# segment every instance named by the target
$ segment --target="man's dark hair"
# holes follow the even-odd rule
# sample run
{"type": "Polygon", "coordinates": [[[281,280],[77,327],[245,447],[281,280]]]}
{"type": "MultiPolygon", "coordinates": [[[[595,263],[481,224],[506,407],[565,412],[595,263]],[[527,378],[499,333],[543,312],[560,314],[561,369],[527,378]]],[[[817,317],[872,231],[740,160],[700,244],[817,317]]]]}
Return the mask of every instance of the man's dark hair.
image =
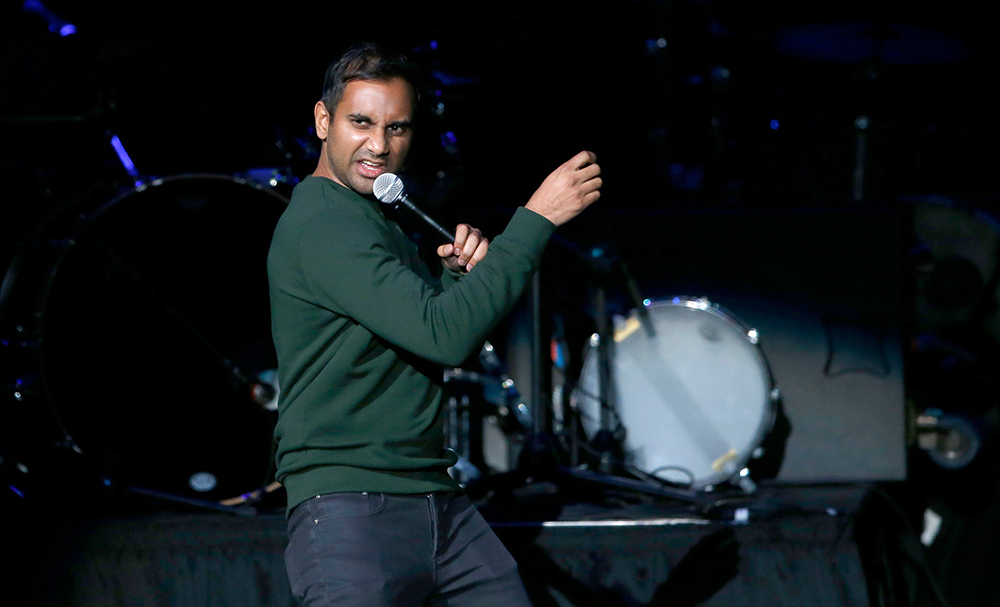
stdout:
{"type": "Polygon", "coordinates": [[[386,81],[396,78],[401,78],[410,84],[414,92],[415,100],[419,98],[419,73],[415,65],[404,55],[370,42],[353,45],[331,64],[327,70],[323,88],[322,100],[332,115],[342,98],[348,83],[355,80],[367,80],[386,81]]]}

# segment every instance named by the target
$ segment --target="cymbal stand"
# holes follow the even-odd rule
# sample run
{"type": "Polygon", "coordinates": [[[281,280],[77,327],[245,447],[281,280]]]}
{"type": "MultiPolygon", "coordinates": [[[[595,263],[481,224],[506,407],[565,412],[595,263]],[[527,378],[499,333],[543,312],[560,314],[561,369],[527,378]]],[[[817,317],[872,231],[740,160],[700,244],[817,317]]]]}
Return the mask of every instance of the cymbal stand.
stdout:
{"type": "MultiPolygon", "coordinates": [[[[471,497],[484,495],[491,489],[511,489],[536,479],[549,479],[558,484],[572,479],[606,488],[623,489],[660,497],[669,497],[705,507],[712,502],[696,491],[668,486],[641,471],[621,463],[616,454],[622,452],[615,431],[616,418],[613,408],[613,387],[611,367],[613,332],[608,319],[606,286],[614,270],[619,270],[625,279],[630,296],[639,311],[640,321],[650,336],[656,335],[636,283],[619,257],[608,253],[608,246],[587,249],[556,234],[551,240],[571,251],[586,264],[596,278],[594,292],[595,321],[597,326],[600,368],[601,430],[588,450],[600,454],[599,472],[559,464],[564,460],[561,441],[548,428],[550,404],[545,386],[548,366],[543,357],[546,340],[542,334],[541,289],[540,271],[535,273],[531,288],[532,336],[531,360],[532,364],[532,431],[525,443],[515,469],[489,478],[466,488],[471,497]],[[620,470],[625,470],[638,479],[615,475],[620,470]]],[[[580,440],[570,431],[571,440],[580,440]]]]}
{"type": "MultiPolygon", "coordinates": [[[[638,285],[630,273],[625,263],[608,245],[590,248],[588,255],[577,255],[585,261],[595,279],[593,298],[597,339],[598,367],[598,396],[600,400],[600,429],[592,441],[589,450],[599,456],[598,471],[583,470],[575,467],[560,468],[559,472],[574,478],[603,486],[636,491],[647,494],[678,499],[699,504],[707,501],[698,493],[687,489],[673,487],[623,462],[621,440],[614,407],[615,399],[612,366],[614,336],[607,307],[607,286],[613,274],[618,271],[623,278],[633,304],[638,311],[640,323],[651,338],[656,334],[638,285]],[[635,476],[638,480],[617,475],[620,470],[635,476]]],[[[579,251],[575,244],[571,246],[574,251],[579,251]]]]}

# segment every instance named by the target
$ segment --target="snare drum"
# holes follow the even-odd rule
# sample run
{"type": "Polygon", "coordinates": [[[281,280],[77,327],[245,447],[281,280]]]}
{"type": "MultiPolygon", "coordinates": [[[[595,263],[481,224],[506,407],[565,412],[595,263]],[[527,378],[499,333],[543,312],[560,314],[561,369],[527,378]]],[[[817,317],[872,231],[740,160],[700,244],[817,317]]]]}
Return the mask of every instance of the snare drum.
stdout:
{"type": "Polygon", "coordinates": [[[9,269],[0,292],[0,332],[7,361],[0,370],[0,383],[16,386],[16,402],[5,411],[4,421],[18,427],[7,452],[38,486],[71,482],[62,466],[47,465],[52,451],[61,451],[83,460],[86,477],[208,500],[222,499],[261,487],[271,480],[274,414],[253,393],[276,363],[271,342],[266,260],[273,228],[288,202],[276,193],[223,176],[191,175],[158,180],[113,198],[70,205],[36,230],[9,269]]]}
{"type": "MultiPolygon", "coordinates": [[[[624,447],[627,463],[658,478],[700,489],[733,479],[742,471],[771,428],[775,417],[777,395],[764,357],[757,344],[757,334],[725,310],[703,299],[675,298],[646,306],[654,336],[650,336],[637,311],[626,317],[616,317],[611,357],[610,407],[618,425],[625,427],[624,447]]],[[[584,429],[592,438],[600,429],[601,410],[596,336],[585,359],[575,399],[584,429]]]]}

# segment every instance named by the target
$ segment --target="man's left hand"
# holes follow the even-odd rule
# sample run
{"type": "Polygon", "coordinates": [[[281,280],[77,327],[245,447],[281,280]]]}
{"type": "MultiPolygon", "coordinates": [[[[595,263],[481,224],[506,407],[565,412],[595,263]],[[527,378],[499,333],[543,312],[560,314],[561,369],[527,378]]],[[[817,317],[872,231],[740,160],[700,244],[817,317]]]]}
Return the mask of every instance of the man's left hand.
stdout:
{"type": "Polygon", "coordinates": [[[446,244],[438,247],[437,252],[446,268],[456,272],[469,271],[485,257],[488,247],[488,240],[482,236],[481,231],[467,224],[459,224],[455,231],[456,241],[452,244],[446,244]]]}

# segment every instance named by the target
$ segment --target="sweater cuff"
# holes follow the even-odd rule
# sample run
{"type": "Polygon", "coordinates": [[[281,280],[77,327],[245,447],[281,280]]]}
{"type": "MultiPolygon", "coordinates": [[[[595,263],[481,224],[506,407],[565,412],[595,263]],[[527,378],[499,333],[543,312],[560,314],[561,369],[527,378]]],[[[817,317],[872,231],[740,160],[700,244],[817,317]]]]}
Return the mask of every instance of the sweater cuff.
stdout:
{"type": "Polygon", "coordinates": [[[446,289],[460,280],[464,273],[452,270],[442,263],[442,271],[440,279],[443,287],[446,289]]]}
{"type": "Polygon", "coordinates": [[[549,239],[557,227],[553,223],[544,217],[522,206],[518,207],[503,233],[504,237],[509,239],[523,250],[536,258],[540,257],[549,239]]]}

